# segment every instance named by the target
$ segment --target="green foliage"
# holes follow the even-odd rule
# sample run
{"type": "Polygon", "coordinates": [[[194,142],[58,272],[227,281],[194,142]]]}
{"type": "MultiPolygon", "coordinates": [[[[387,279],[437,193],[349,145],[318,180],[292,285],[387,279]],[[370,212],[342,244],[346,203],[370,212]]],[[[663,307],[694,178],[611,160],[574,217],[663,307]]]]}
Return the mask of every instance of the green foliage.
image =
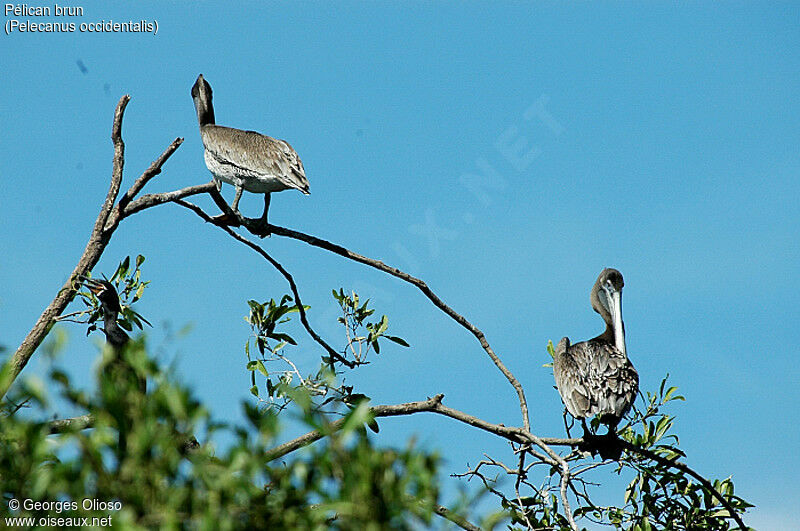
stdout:
{"type": "Polygon", "coordinates": [[[327,396],[334,385],[334,373],[326,363],[321,363],[315,373],[303,375],[295,364],[288,356],[288,350],[298,345],[294,338],[285,331],[285,324],[291,322],[291,314],[299,312],[290,295],[284,295],[278,302],[272,299],[261,304],[253,300],[248,301],[249,315],[244,319],[251,326],[251,335],[245,344],[246,368],[250,375],[250,391],[266,409],[282,410],[296,400],[311,408],[313,398],[327,396]],[[263,380],[263,384],[259,384],[259,378],[263,380]]]}
{"type": "MultiPolygon", "coordinates": [[[[285,295],[278,301],[271,299],[263,303],[248,301],[250,312],[245,319],[251,328],[251,335],[245,345],[246,367],[250,374],[250,391],[265,409],[281,411],[296,402],[307,419],[309,412],[343,415],[358,409],[359,405],[369,403],[370,398],[364,394],[355,392],[353,386],[346,384],[345,378],[332,367],[330,356],[322,355],[316,371],[304,373],[291,358],[297,343],[286,329],[293,313],[297,313],[298,309],[290,295],[285,295]]],[[[380,340],[385,339],[408,348],[408,343],[402,338],[386,334],[389,319],[384,314],[379,321],[372,322],[367,320],[376,311],[369,307],[369,299],[362,302],[356,293],[346,294],[340,288],[339,292],[333,291],[333,295],[342,308],[343,314],[337,321],[345,326],[347,343],[341,351],[343,359],[352,359],[354,368],[369,363],[366,358],[370,351],[380,352],[380,340]]],[[[380,428],[374,418],[365,418],[360,421],[377,434],[380,428]]]]}
{"type": "MultiPolygon", "coordinates": [[[[57,517],[112,517],[113,525],[125,528],[292,529],[409,529],[416,518],[429,519],[437,494],[435,477],[438,459],[411,446],[400,450],[374,448],[361,427],[362,417],[303,452],[297,452],[283,462],[270,462],[267,450],[274,446],[283,431],[275,413],[246,409],[249,426],[229,427],[212,421],[207,411],[188,389],[147,359],[143,340],[130,342],[123,355],[138,376],[147,376],[151,384],[146,396],[138,392],[135,385],[123,385],[109,371],[98,371],[98,393],[89,393],[75,388],[64,371],[52,370],[47,384],[31,394],[29,415],[12,414],[0,418],[0,491],[6,500],[15,499],[78,501],[78,507],[62,511],[57,517]],[[90,412],[95,420],[91,430],[72,429],[58,435],[49,435],[49,423],[29,420],[34,416],[47,418],[48,402],[45,388],[58,391],[62,400],[90,412]],[[80,505],[85,498],[120,504],[119,510],[85,510],[80,505]],[[192,434],[202,432],[207,443],[192,451],[185,444],[192,434]],[[119,452],[117,435],[124,421],[128,444],[119,452]],[[212,440],[230,440],[215,452],[212,440]]],[[[21,509],[12,515],[33,517],[54,516],[54,511],[21,509]]],[[[327,423],[321,415],[310,413],[309,428],[327,423]]]]}
{"type": "MultiPolygon", "coordinates": [[[[678,394],[675,386],[667,386],[668,374],[662,381],[657,392],[640,395],[643,408],[635,404],[629,421],[617,428],[618,436],[643,451],[625,451],[619,460],[594,463],[592,458],[576,449],[567,458],[573,471],[573,484],[581,485],[584,491],[577,497],[581,504],[572,512],[575,518],[585,517],[593,522],[631,531],[668,530],[726,530],[736,527],[731,516],[709,489],[685,471],[642,455],[649,451],[673,463],[686,456],[679,446],[678,436],[673,432],[675,417],[665,410],[676,401],[685,401],[684,397],[678,394]],[[613,467],[614,473],[632,478],[625,490],[621,506],[598,506],[593,503],[589,492],[590,484],[598,484],[582,477],[590,471],[595,474],[602,468],[613,467]]],[[[557,512],[556,499],[549,491],[558,480],[558,471],[553,469],[544,486],[538,491],[542,494],[525,510],[528,518],[556,529],[570,529],[567,522],[551,516],[557,512]]],[[[731,478],[712,481],[713,486],[740,515],[751,505],[734,494],[734,486],[731,478]]],[[[520,514],[519,503],[513,500],[509,505],[515,515],[520,514]]],[[[591,420],[592,431],[596,433],[600,424],[597,418],[591,420]]],[[[555,352],[550,341],[547,350],[551,358],[555,352]]],[[[515,521],[521,521],[520,516],[515,516],[515,521]]]]}
{"type": "MultiPolygon", "coordinates": [[[[145,260],[144,255],[137,255],[132,270],[130,256],[125,257],[119,264],[109,280],[114,286],[118,293],[122,310],[118,318],[118,322],[121,327],[130,332],[135,327],[143,330],[143,323],[152,326],[144,317],[130,307],[141,298],[145,289],[150,282],[141,280],[141,267],[145,260]]],[[[97,329],[97,322],[103,318],[103,313],[99,300],[91,291],[85,290],[78,291],[78,296],[86,308],[76,314],[78,319],[91,325],[87,328],[87,335],[97,329]],[[81,320],[83,316],[88,316],[85,321],[81,320]]]]}
{"type": "Polygon", "coordinates": [[[386,334],[388,327],[388,319],[386,315],[382,315],[381,319],[376,322],[368,322],[367,319],[376,311],[368,307],[370,299],[361,302],[359,296],[354,292],[348,295],[341,288],[338,292],[332,289],[333,298],[340,304],[343,314],[337,321],[345,327],[347,343],[343,353],[345,357],[351,354],[357,365],[369,363],[366,359],[369,352],[373,349],[376,354],[380,354],[380,345],[379,340],[383,338],[405,347],[410,346],[403,338],[386,334]]]}
{"type": "MultiPolygon", "coordinates": [[[[640,454],[626,452],[616,469],[618,473],[625,469],[634,471],[635,475],[626,488],[624,498],[625,506],[606,509],[605,517],[617,528],[637,530],[662,529],[668,530],[691,529],[725,530],[730,528],[732,522],[728,511],[708,488],[682,470],[653,461],[640,454]]],[[[668,374],[662,381],[657,393],[646,392],[645,410],[636,409],[630,422],[618,430],[621,437],[639,448],[645,449],[671,461],[676,461],[686,456],[679,446],[679,438],[672,432],[675,418],[663,410],[671,402],[685,400],[683,396],[677,394],[677,386],[667,387],[668,374]]],[[[732,478],[712,480],[714,490],[723,495],[733,508],[740,514],[752,505],[735,495],[732,478]]]]}
{"type": "Polygon", "coordinates": [[[553,367],[553,361],[552,361],[555,355],[555,349],[553,344],[551,340],[549,340],[546,349],[548,353],[550,356],[550,361],[547,363],[541,366],[545,368],[549,368],[553,367]]]}

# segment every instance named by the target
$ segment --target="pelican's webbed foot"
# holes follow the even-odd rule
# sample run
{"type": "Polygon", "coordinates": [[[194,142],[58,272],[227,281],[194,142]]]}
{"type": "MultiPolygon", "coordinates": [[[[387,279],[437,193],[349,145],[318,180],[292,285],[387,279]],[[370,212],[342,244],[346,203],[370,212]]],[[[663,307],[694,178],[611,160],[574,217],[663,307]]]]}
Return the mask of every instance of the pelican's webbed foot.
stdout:
{"type": "Polygon", "coordinates": [[[244,224],[244,218],[237,212],[231,212],[218,215],[211,218],[211,222],[217,225],[222,226],[229,226],[238,227],[244,224]]]}
{"type": "Polygon", "coordinates": [[[247,227],[250,232],[262,238],[270,236],[271,232],[269,223],[268,222],[268,212],[271,198],[271,194],[268,192],[264,194],[264,210],[261,218],[252,220],[248,219],[248,223],[247,227]]]}
{"type": "Polygon", "coordinates": [[[596,442],[598,437],[590,431],[585,421],[585,419],[581,419],[581,422],[583,430],[583,437],[582,435],[583,442],[578,445],[578,450],[582,453],[586,454],[590,454],[593,456],[597,454],[597,444],[596,442]]]}
{"type": "Polygon", "coordinates": [[[608,433],[602,436],[597,436],[597,451],[601,458],[605,460],[608,459],[618,461],[621,457],[623,447],[621,443],[621,440],[614,430],[613,431],[610,427],[608,433]]]}
{"type": "Polygon", "coordinates": [[[265,218],[250,218],[242,217],[242,224],[250,233],[262,238],[267,237],[271,235],[270,225],[265,218]]]}
{"type": "Polygon", "coordinates": [[[589,453],[593,456],[598,455],[604,460],[611,460],[618,461],[621,457],[623,448],[622,441],[614,430],[611,427],[605,435],[598,435],[590,432],[584,421],[583,426],[584,431],[583,436],[583,442],[578,445],[578,450],[585,453],[589,453]]]}

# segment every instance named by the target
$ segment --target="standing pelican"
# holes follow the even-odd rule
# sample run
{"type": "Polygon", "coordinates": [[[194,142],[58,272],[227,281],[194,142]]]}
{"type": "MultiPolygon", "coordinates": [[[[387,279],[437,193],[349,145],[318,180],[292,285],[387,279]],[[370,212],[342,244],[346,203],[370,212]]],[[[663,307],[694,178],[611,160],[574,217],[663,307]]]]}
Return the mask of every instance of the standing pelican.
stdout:
{"type": "Polygon", "coordinates": [[[243,190],[265,194],[265,203],[263,215],[258,221],[258,232],[262,235],[269,234],[267,217],[271,193],[289,189],[296,189],[307,195],[309,194],[309,184],[300,158],[291,146],[285,141],[272,138],[253,131],[248,131],[216,125],[212,101],[212,87],[200,74],[191,91],[197,114],[204,151],[204,159],[207,167],[213,175],[219,190],[222,181],[235,185],[236,192],[231,208],[236,216],[240,216],[238,206],[243,190]]]}
{"type": "Polygon", "coordinates": [[[622,274],[615,269],[607,268],[601,272],[590,293],[591,306],[605,320],[606,328],[602,334],[592,339],[572,345],[567,337],[562,338],[555,350],[553,366],[556,385],[569,414],[582,421],[586,438],[588,431],[584,420],[596,416],[607,426],[610,437],[622,417],[630,410],[638,391],[638,374],[627,356],[625,341],[625,333],[621,310],[622,289],[624,285],[622,274]]]}

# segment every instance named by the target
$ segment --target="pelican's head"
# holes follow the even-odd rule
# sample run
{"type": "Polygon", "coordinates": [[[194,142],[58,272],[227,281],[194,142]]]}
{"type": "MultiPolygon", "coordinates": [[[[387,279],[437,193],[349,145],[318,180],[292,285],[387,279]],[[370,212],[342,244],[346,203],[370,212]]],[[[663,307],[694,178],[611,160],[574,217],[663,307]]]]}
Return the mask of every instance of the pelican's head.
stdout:
{"type": "Polygon", "coordinates": [[[210,84],[204,78],[201,73],[197,79],[191,90],[191,94],[195,105],[200,125],[214,124],[215,120],[212,100],[213,94],[210,84]]]}
{"type": "Polygon", "coordinates": [[[601,315],[606,323],[608,328],[613,331],[615,347],[626,355],[624,324],[622,318],[622,291],[624,284],[623,276],[618,270],[611,268],[606,268],[600,274],[592,289],[590,297],[593,309],[601,315]]]}

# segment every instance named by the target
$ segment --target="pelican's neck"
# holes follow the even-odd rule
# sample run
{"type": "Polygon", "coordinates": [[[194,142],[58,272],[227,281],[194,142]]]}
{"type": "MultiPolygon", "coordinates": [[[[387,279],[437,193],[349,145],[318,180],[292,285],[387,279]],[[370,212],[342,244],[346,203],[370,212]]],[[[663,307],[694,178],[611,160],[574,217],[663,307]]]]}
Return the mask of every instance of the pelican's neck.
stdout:
{"type": "Polygon", "coordinates": [[[604,332],[598,336],[594,338],[594,341],[599,341],[613,345],[623,354],[627,356],[624,329],[624,324],[621,324],[621,329],[617,331],[612,322],[606,322],[606,328],[604,332]]]}
{"type": "Polygon", "coordinates": [[[200,127],[207,125],[211,125],[215,124],[215,117],[212,102],[207,99],[199,96],[194,99],[200,127]]]}
{"type": "Polygon", "coordinates": [[[615,336],[613,327],[607,323],[605,331],[594,339],[597,340],[612,344],[616,343],[615,342],[615,336]]]}

